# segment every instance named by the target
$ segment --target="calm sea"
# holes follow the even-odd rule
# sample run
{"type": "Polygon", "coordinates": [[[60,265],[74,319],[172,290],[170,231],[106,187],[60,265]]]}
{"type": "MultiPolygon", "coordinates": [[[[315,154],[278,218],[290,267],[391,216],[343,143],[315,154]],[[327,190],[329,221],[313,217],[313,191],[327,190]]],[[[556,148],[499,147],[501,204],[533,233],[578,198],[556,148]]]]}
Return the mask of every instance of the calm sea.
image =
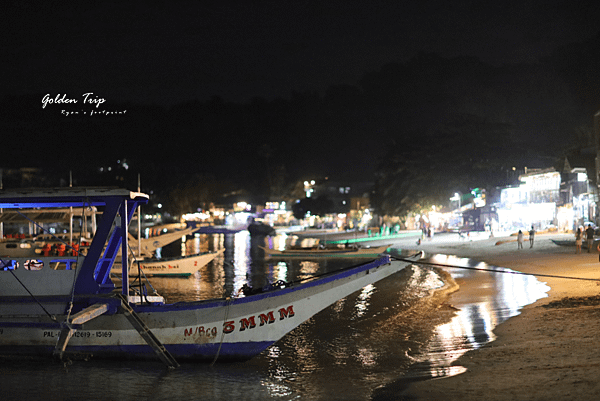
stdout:
{"type": "MultiPolygon", "coordinates": [[[[100,360],[76,361],[67,364],[44,359],[1,358],[0,383],[3,400],[184,400],[372,400],[393,399],[408,381],[460,373],[462,368],[449,365],[467,351],[493,340],[493,327],[519,312],[521,307],[543,297],[548,288],[530,276],[480,272],[455,268],[445,268],[464,289],[452,295],[447,304],[440,306],[440,300],[432,297],[433,291],[443,285],[442,276],[433,268],[413,266],[335,303],[309,320],[253,360],[239,363],[194,364],[186,363],[176,370],[168,370],[159,362],[104,361],[100,360]]],[[[279,280],[289,281],[359,263],[360,260],[327,261],[321,262],[296,260],[283,262],[266,260],[258,245],[264,244],[244,231],[237,234],[200,235],[162,249],[163,256],[182,253],[192,253],[225,248],[225,253],[190,278],[156,278],[151,281],[154,288],[170,302],[201,299],[232,294],[245,283],[255,287],[279,280]]],[[[474,267],[478,262],[442,255],[428,255],[432,262],[474,267]]],[[[286,238],[279,236],[270,240],[277,246],[286,238]]]]}

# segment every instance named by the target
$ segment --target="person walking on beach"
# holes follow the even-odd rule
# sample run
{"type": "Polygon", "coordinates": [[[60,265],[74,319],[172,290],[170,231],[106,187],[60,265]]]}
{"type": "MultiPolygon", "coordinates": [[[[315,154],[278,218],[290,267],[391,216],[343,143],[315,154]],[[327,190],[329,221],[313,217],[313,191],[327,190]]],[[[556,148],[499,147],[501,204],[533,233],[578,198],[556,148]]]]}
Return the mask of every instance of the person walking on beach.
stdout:
{"type": "Polygon", "coordinates": [[[518,249],[523,249],[523,237],[524,239],[523,232],[520,230],[519,230],[517,238],[518,245],[518,249]]]}
{"type": "Polygon", "coordinates": [[[583,233],[581,229],[581,227],[578,227],[576,234],[576,253],[581,253],[581,250],[583,233]]]}
{"type": "Polygon", "coordinates": [[[591,225],[592,224],[588,224],[588,227],[585,232],[586,232],[586,238],[588,250],[588,253],[590,253],[593,246],[594,238],[594,230],[591,225]]]}
{"type": "Polygon", "coordinates": [[[529,236],[530,248],[534,247],[533,246],[535,234],[535,231],[533,225],[531,226],[531,230],[529,230],[529,236]]]}

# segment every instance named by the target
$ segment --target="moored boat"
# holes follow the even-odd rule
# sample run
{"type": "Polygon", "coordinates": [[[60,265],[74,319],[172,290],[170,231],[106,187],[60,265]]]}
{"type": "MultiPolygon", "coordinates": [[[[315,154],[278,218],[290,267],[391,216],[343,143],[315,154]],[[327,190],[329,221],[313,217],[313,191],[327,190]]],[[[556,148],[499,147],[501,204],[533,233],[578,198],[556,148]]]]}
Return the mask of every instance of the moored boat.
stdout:
{"type": "Polygon", "coordinates": [[[276,230],[271,226],[259,221],[254,220],[248,225],[247,229],[252,236],[271,236],[276,234],[276,230]]]}
{"type": "Polygon", "coordinates": [[[131,235],[129,235],[130,247],[135,254],[148,258],[153,257],[156,250],[174,242],[192,233],[197,229],[193,227],[189,227],[184,229],[160,234],[152,237],[139,239],[140,245],[138,248],[138,240],[131,235]]]}
{"type": "Polygon", "coordinates": [[[239,360],[253,357],[321,310],[365,286],[385,278],[401,270],[420,255],[403,260],[395,260],[386,254],[372,261],[301,282],[278,283],[270,290],[247,296],[231,297],[202,301],[167,304],[160,298],[146,297],[144,293],[132,295],[128,280],[122,280],[122,288],[117,288],[111,278],[111,269],[119,254],[122,259],[122,276],[128,275],[129,257],[127,227],[137,206],[148,201],[148,195],[124,190],[96,188],[62,188],[43,190],[0,191],[0,208],[73,207],[91,205],[102,208],[103,214],[89,249],[74,256],[38,258],[36,270],[28,269],[23,257],[2,261],[5,270],[0,270],[0,355],[75,356],[113,357],[123,359],[149,359],[157,357],[170,367],[177,367],[179,360],[239,360]]]}
{"type": "Polygon", "coordinates": [[[272,258],[357,258],[376,258],[385,252],[392,245],[384,245],[384,246],[364,248],[306,248],[278,250],[266,247],[261,247],[265,253],[265,257],[272,258]]]}
{"type": "MultiPolygon", "coordinates": [[[[224,252],[225,248],[215,252],[208,252],[180,257],[164,258],[157,259],[155,258],[147,258],[133,262],[129,270],[129,276],[136,276],[140,274],[138,267],[141,268],[142,275],[149,277],[163,277],[190,276],[209,263],[224,252]]],[[[120,264],[115,264],[111,272],[117,274],[122,274],[121,268],[120,264]]]]}

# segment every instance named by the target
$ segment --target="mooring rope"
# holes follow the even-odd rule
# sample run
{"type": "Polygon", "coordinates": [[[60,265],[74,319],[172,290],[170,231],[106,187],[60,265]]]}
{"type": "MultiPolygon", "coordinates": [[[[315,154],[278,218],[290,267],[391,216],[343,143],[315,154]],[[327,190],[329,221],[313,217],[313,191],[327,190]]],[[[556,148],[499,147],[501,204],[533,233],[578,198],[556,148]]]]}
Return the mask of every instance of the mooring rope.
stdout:
{"type": "MultiPolygon", "coordinates": [[[[20,211],[17,211],[17,213],[32,223],[43,232],[48,233],[57,240],[63,243],[71,250],[76,252],[77,262],[79,262],[80,258],[86,256],[82,254],[80,245],[81,243],[82,226],[80,229],[80,233],[78,243],[79,249],[75,251],[72,246],[48,231],[35,221],[20,211]]],[[[24,284],[15,274],[13,269],[8,269],[12,274],[13,276],[52,320],[57,321],[56,317],[48,312],[46,309],[24,284]]],[[[65,323],[70,327],[68,320],[72,310],[74,300],[75,284],[77,275],[76,273],[71,290],[71,297],[68,309],[66,314],[65,323]]],[[[82,211],[88,202],[87,198],[83,200],[82,211]]],[[[0,262],[4,265],[4,261],[0,258],[0,262]]],[[[82,212],[82,217],[86,214],[82,212]]]]}
{"type": "MultiPolygon", "coordinates": [[[[69,321],[72,311],[74,304],[74,300],[75,288],[80,267],[78,269],[79,262],[81,257],[84,257],[80,251],[81,249],[81,242],[83,231],[83,225],[84,224],[80,225],[78,244],[77,250],[75,251],[72,246],[68,245],[75,254],[76,252],[76,272],[73,281],[71,291],[71,296],[68,308],[65,319],[65,325],[71,328],[69,321]]],[[[82,206],[82,218],[86,219],[85,218],[85,209],[88,198],[84,198],[82,206]]],[[[91,209],[91,202],[90,207],[91,209]]]]}
{"type": "MultiPolygon", "coordinates": [[[[225,334],[224,328],[222,331],[221,337],[217,351],[213,360],[210,365],[210,367],[214,366],[220,354],[225,334]]],[[[233,302],[233,297],[229,297],[227,300],[227,305],[223,322],[223,327],[227,321],[230,307],[233,302]]]]}
{"type": "Polygon", "coordinates": [[[581,280],[588,281],[596,281],[600,282],[600,279],[587,278],[567,276],[555,275],[536,273],[528,273],[510,270],[503,270],[491,268],[488,269],[482,268],[445,264],[439,263],[420,261],[415,261],[395,256],[392,256],[394,259],[402,261],[409,262],[413,264],[418,264],[441,267],[458,268],[462,269],[479,271],[486,272],[502,273],[520,275],[528,275],[538,277],[554,278],[563,279],[581,280]]]}

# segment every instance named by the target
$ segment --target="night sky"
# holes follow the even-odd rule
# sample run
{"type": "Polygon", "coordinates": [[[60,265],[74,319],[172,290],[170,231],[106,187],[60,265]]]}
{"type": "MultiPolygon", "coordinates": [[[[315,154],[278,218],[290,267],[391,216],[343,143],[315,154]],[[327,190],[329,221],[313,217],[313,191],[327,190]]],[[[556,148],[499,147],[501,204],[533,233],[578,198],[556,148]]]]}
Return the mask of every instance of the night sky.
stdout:
{"type": "Polygon", "coordinates": [[[181,166],[187,170],[234,172],[258,163],[240,156],[244,152],[264,155],[259,163],[284,162],[289,175],[299,179],[305,167],[312,174],[357,170],[364,173],[368,161],[383,157],[385,147],[411,137],[407,131],[428,135],[427,130],[419,130],[427,120],[443,121],[450,113],[448,104],[456,105],[456,98],[437,96],[439,90],[426,88],[431,76],[415,73],[432,64],[448,66],[434,70],[431,80],[439,84],[445,94],[451,93],[453,84],[460,89],[461,112],[480,115],[482,120],[500,118],[513,124],[512,139],[526,137],[533,142],[554,142],[590,123],[599,103],[590,92],[597,93],[597,69],[586,68],[598,44],[600,6],[594,1],[482,1],[364,2],[336,1],[220,2],[11,2],[3,10],[3,50],[0,100],[8,114],[2,121],[3,138],[9,135],[10,154],[4,158],[3,168],[54,165],[70,168],[77,163],[100,164],[114,156],[128,157],[142,169],[150,156],[155,164],[162,155],[180,151],[187,155],[181,166]],[[373,88],[399,81],[405,72],[413,93],[378,98],[373,88]],[[505,98],[498,107],[503,111],[473,111],[473,105],[497,95],[505,98]],[[42,97],[48,93],[53,100],[59,94],[79,101],[77,105],[42,104],[42,97]],[[123,115],[95,115],[82,122],[83,116],[65,116],[62,111],[128,112],[123,115]],[[517,96],[520,81],[535,88],[530,77],[540,81],[542,90],[517,96]],[[205,122],[217,114],[225,121],[230,112],[237,116],[232,124],[205,122]],[[82,95],[91,92],[90,99],[105,99],[103,104],[82,106],[82,95]],[[121,153],[108,150],[111,141],[118,141],[130,149],[121,153]],[[478,70],[474,84],[457,64],[478,70]],[[323,125],[310,124],[312,108],[326,115],[314,119],[323,125]],[[72,149],[85,152],[84,156],[66,156],[72,149]],[[319,142],[328,151],[310,151],[319,142]],[[132,137],[141,137],[143,145],[137,148],[132,137]],[[419,99],[420,93],[429,93],[432,100],[419,99]],[[340,100],[356,97],[349,105],[340,100]],[[271,151],[259,153],[267,143],[271,151]],[[232,148],[231,154],[224,154],[223,148],[232,148]],[[471,84],[475,95],[468,99],[471,84]],[[443,62],[430,61],[438,56],[443,62]]]}
{"type": "Polygon", "coordinates": [[[113,102],[126,100],[170,105],[192,99],[204,100],[215,94],[229,101],[242,102],[256,96],[265,98],[288,97],[292,91],[314,90],[322,92],[331,84],[354,84],[364,73],[376,70],[387,63],[406,61],[421,51],[436,53],[444,57],[473,56],[494,65],[536,61],[559,46],[591,38],[598,33],[598,4],[593,1],[506,1],[492,2],[470,1],[449,2],[445,1],[404,2],[349,2],[334,1],[261,2],[112,2],[74,3],[22,2],[10,8],[3,18],[10,28],[5,41],[9,52],[3,58],[10,75],[3,90],[9,93],[67,93],[94,92],[113,102]]]}

